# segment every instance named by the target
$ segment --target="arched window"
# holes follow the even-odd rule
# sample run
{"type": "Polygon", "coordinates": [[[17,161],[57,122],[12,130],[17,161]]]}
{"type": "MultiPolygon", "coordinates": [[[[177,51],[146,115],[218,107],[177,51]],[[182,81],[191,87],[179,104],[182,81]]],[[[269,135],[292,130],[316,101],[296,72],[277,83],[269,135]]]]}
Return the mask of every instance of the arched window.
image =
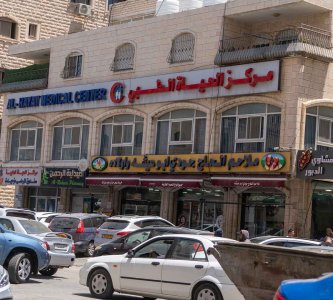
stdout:
{"type": "Polygon", "coordinates": [[[87,158],[87,154],[89,134],[89,122],[83,119],[79,118],[69,118],[61,121],[55,125],[54,124],[53,134],[52,160],[78,160],[82,158],[87,158]]]}
{"type": "Polygon", "coordinates": [[[65,66],[63,72],[63,78],[72,78],[79,77],[81,76],[82,66],[82,59],[83,57],[81,53],[77,52],[73,52],[67,56],[65,62],[65,66]]]}
{"type": "Polygon", "coordinates": [[[116,71],[133,70],[134,66],[135,47],[130,43],[125,43],[117,48],[115,54],[114,60],[112,65],[111,67],[112,71],[116,71]]]}
{"type": "Polygon", "coordinates": [[[156,154],[179,154],[200,153],[204,153],[206,124],[206,113],[197,110],[189,109],[181,109],[166,113],[159,118],[157,122],[156,152],[156,154]]]}
{"type": "Polygon", "coordinates": [[[306,113],[305,136],[304,141],[304,145],[305,149],[310,148],[317,150],[326,150],[333,149],[333,108],[329,107],[320,106],[316,107],[312,107],[307,109],[306,113]]]}
{"type": "Polygon", "coordinates": [[[279,147],[281,115],[281,108],[266,104],[256,103],[254,104],[246,104],[235,107],[222,113],[221,128],[220,150],[222,153],[235,152],[265,152],[274,151],[274,147],[279,147]]]}
{"type": "Polygon", "coordinates": [[[27,121],[23,122],[11,129],[11,140],[10,157],[10,161],[33,161],[40,160],[41,156],[42,133],[43,129],[42,124],[35,121],[27,121]]]}
{"type": "Polygon", "coordinates": [[[178,63],[189,62],[193,61],[194,57],[194,52],[195,38],[193,34],[191,33],[183,33],[174,38],[172,42],[172,46],[168,57],[167,60],[170,64],[178,63]]]}
{"type": "Polygon", "coordinates": [[[8,18],[0,18],[0,36],[4,36],[12,39],[16,39],[17,37],[17,23],[12,20],[8,18]]]}
{"type": "Polygon", "coordinates": [[[102,123],[101,142],[100,155],[128,155],[141,154],[142,146],[143,129],[143,125],[144,119],[138,116],[128,114],[124,114],[111,117],[103,121],[102,123]]]}

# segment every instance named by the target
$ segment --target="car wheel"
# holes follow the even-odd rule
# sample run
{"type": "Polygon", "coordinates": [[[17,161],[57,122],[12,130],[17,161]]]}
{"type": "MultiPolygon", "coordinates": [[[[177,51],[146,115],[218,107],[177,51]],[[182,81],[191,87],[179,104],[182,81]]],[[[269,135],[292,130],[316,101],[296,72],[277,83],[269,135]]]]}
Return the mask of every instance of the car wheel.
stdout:
{"type": "Polygon", "coordinates": [[[94,248],[94,244],[91,240],[91,243],[90,241],[86,250],[86,256],[91,257],[95,256],[94,255],[95,247],[94,248]]]}
{"type": "Polygon", "coordinates": [[[46,268],[39,271],[40,274],[44,276],[53,276],[58,270],[58,268],[49,266],[49,267],[46,268]]]}
{"type": "Polygon", "coordinates": [[[15,255],[10,259],[10,260],[8,264],[8,270],[10,281],[11,283],[16,284],[25,282],[30,278],[32,271],[32,262],[31,258],[28,254],[24,253],[20,253],[15,255]]]}
{"type": "Polygon", "coordinates": [[[109,274],[106,270],[102,269],[97,269],[90,276],[88,284],[91,295],[96,298],[102,299],[106,299],[111,298],[112,295],[114,291],[112,282],[111,278],[109,274]]]}
{"type": "Polygon", "coordinates": [[[214,284],[208,283],[203,283],[196,288],[193,295],[192,300],[223,300],[223,299],[218,289],[214,284]]]}

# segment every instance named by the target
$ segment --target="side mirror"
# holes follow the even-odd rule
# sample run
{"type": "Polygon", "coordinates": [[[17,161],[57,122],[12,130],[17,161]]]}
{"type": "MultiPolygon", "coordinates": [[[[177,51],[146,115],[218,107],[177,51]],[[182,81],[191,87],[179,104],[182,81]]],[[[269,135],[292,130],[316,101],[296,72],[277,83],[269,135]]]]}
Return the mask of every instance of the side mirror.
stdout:
{"type": "Polygon", "coordinates": [[[134,252],[131,248],[127,253],[127,258],[131,258],[134,257],[134,252]]]}

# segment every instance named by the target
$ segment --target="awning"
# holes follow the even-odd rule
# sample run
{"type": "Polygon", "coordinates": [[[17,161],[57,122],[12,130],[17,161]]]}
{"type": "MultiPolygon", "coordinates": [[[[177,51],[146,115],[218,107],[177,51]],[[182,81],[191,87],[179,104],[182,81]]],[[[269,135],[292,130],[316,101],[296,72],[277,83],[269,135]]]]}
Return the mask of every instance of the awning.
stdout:
{"type": "Polygon", "coordinates": [[[227,187],[245,187],[249,188],[254,187],[284,187],[287,179],[286,178],[266,177],[262,178],[246,177],[211,177],[211,182],[213,185],[227,187]]]}
{"type": "Polygon", "coordinates": [[[154,187],[177,188],[200,188],[202,187],[204,178],[199,176],[194,177],[183,175],[184,176],[169,175],[171,176],[163,175],[157,175],[155,176],[145,176],[140,178],[141,186],[148,187],[154,187]]]}
{"type": "Polygon", "coordinates": [[[139,186],[140,184],[140,178],[136,177],[124,177],[119,176],[115,177],[87,177],[86,180],[86,184],[89,185],[98,185],[115,186],[124,185],[135,186],[139,186]]]}

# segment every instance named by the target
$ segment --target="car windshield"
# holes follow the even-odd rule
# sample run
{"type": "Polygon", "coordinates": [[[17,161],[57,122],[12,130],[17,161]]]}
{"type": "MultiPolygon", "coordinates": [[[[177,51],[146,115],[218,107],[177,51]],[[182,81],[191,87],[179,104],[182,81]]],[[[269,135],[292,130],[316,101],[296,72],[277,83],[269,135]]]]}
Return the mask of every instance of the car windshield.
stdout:
{"type": "Polygon", "coordinates": [[[22,226],[25,230],[27,234],[38,234],[43,233],[50,232],[50,231],[46,226],[42,224],[37,221],[31,220],[19,220],[22,226]]]}
{"type": "Polygon", "coordinates": [[[8,211],[6,214],[6,216],[17,217],[33,220],[35,220],[35,216],[32,214],[22,212],[8,211]]]}
{"type": "Polygon", "coordinates": [[[130,221],[122,220],[107,220],[107,221],[103,223],[100,227],[100,229],[108,229],[117,230],[121,230],[128,226],[129,222],[130,221]]]}
{"type": "Polygon", "coordinates": [[[49,227],[52,231],[61,231],[66,230],[75,229],[77,228],[79,223],[79,219],[78,218],[66,217],[55,217],[52,221],[49,227]]]}

